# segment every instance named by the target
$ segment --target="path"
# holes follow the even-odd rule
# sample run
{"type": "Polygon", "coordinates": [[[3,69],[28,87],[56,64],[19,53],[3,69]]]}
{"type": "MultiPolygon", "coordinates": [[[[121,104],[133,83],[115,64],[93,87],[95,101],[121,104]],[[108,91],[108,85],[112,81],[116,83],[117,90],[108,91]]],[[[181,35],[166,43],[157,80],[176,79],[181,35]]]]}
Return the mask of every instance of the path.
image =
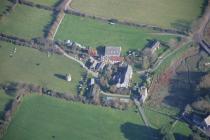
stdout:
{"type": "Polygon", "coordinates": [[[148,34],[155,35],[169,35],[173,36],[186,37],[188,35],[177,34],[179,33],[170,33],[162,32],[159,32],[155,33],[150,33],[148,34]]]}
{"type": "Polygon", "coordinates": [[[80,64],[87,72],[91,74],[95,77],[98,77],[98,73],[94,72],[90,70],[85,66],[83,62],[73,57],[68,54],[62,49],[60,47],[56,46],[56,50],[57,49],[66,57],[80,64]]]}
{"type": "Polygon", "coordinates": [[[59,22],[54,33],[53,32],[52,40],[54,40],[54,38],[57,32],[59,27],[60,27],[60,25],[62,22],[65,16],[65,12],[62,16],[62,17],[59,22]]]}
{"type": "MultiPolygon", "coordinates": [[[[63,10],[59,12],[62,12],[64,13],[61,18],[57,26],[52,38],[54,41],[54,38],[60,26],[60,25],[62,22],[65,16],[65,12],[62,11],[69,9],[68,8],[69,6],[72,1],[73,0],[67,0],[69,1],[65,1],[65,4],[63,10]]],[[[60,14],[61,13],[59,13],[59,14],[60,14]]]]}
{"type": "Polygon", "coordinates": [[[121,95],[117,94],[107,93],[101,90],[101,94],[106,95],[104,96],[115,97],[123,98],[130,99],[130,95],[121,95]]]}
{"type": "Polygon", "coordinates": [[[137,107],[139,111],[139,113],[141,116],[145,124],[145,126],[150,127],[150,125],[145,114],[143,109],[140,104],[135,98],[134,101],[134,102],[137,107]]]}

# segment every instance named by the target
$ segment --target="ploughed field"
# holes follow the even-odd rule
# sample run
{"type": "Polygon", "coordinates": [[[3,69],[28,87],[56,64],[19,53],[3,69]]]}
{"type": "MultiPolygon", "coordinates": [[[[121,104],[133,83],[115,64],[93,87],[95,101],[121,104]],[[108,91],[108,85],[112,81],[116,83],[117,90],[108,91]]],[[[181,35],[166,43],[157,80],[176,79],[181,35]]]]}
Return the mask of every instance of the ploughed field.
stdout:
{"type": "Polygon", "coordinates": [[[71,39],[69,40],[75,41],[83,45],[91,47],[96,47],[105,45],[106,46],[120,46],[122,47],[122,51],[125,52],[129,50],[130,49],[143,49],[150,39],[156,39],[164,41],[168,41],[173,38],[175,38],[175,36],[167,35],[161,35],[155,34],[155,32],[151,30],[145,29],[136,28],[123,25],[111,25],[105,22],[103,22],[91,19],[76,16],[70,15],[66,15],[59,28],[57,33],[55,37],[57,41],[58,40],[66,40],[71,39]]]}
{"type": "Polygon", "coordinates": [[[151,0],[73,0],[70,6],[72,8],[83,13],[96,16],[103,17],[111,19],[112,18],[124,21],[126,21],[145,24],[149,24],[159,26],[165,28],[176,28],[175,25],[179,23],[181,21],[186,22],[190,22],[200,15],[202,10],[202,3],[205,1],[203,0],[151,0]]]}
{"type": "Polygon", "coordinates": [[[0,83],[11,82],[20,82],[31,83],[52,89],[56,91],[71,93],[76,94],[76,89],[80,79],[81,79],[81,75],[84,71],[80,65],[73,61],[63,56],[54,54],[49,57],[47,53],[41,52],[35,49],[18,46],[3,42],[0,42],[0,79],[0,83]],[[68,83],[65,79],[65,75],[70,73],[72,77],[72,81],[68,83]],[[14,51],[16,47],[16,53],[14,51]]]}
{"type": "MultiPolygon", "coordinates": [[[[47,27],[47,25],[51,22],[52,18],[52,13],[46,10],[39,9],[30,7],[28,6],[17,4],[13,11],[6,16],[3,16],[1,20],[0,21],[0,32],[10,35],[14,35],[22,38],[26,38],[29,39],[37,37],[42,37],[44,36],[44,32],[47,27]]],[[[0,4],[1,6],[1,2],[0,4]]]]}
{"type": "Polygon", "coordinates": [[[62,100],[46,96],[33,95],[25,97],[11,123],[6,134],[3,139],[6,140],[44,140],[58,139],[63,140],[73,139],[88,140],[105,140],[112,139],[116,140],[131,139],[136,140],[140,138],[147,140],[152,139],[153,135],[147,128],[142,125],[143,123],[139,115],[131,110],[127,111],[122,111],[116,110],[109,108],[99,107],[90,105],[86,105],[79,103],[69,102],[62,100]]]}

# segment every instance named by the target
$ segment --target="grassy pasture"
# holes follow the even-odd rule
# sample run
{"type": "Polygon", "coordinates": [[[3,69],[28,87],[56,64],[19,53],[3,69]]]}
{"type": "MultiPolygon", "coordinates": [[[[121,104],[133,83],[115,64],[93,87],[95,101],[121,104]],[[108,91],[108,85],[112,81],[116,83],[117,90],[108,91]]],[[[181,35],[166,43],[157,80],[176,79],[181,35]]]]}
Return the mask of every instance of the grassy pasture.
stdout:
{"type": "Polygon", "coordinates": [[[137,23],[150,24],[155,25],[166,28],[173,28],[172,24],[177,22],[178,21],[185,21],[190,22],[200,15],[202,10],[202,6],[203,0],[148,0],[73,0],[73,1],[70,6],[74,9],[75,9],[88,14],[107,18],[115,18],[121,20],[133,22],[137,23]]]}
{"type": "Polygon", "coordinates": [[[44,140],[58,139],[63,140],[73,139],[86,140],[106,140],[110,139],[119,140],[129,139],[136,140],[140,138],[147,140],[152,138],[151,131],[147,131],[146,127],[144,127],[141,118],[139,118],[138,114],[131,110],[125,111],[114,110],[110,108],[99,107],[90,105],[84,105],[80,103],[66,102],[66,101],[46,96],[39,96],[34,95],[25,97],[20,107],[12,121],[8,129],[7,133],[3,139],[6,140],[44,140]]]}
{"type": "Polygon", "coordinates": [[[17,82],[19,81],[28,83],[32,83],[43,86],[53,89],[57,91],[68,92],[76,93],[76,87],[81,77],[81,73],[83,72],[83,68],[80,67],[80,65],[73,61],[62,56],[56,55],[52,55],[48,58],[46,53],[42,53],[37,50],[34,49],[17,46],[12,45],[12,44],[0,42],[1,47],[0,48],[0,83],[7,82],[17,82]],[[72,80],[70,83],[65,81],[62,77],[69,72],[72,76],[72,80]],[[9,56],[12,51],[13,53],[14,47],[18,48],[17,49],[17,52],[11,57],[9,56]]]}
{"type": "Polygon", "coordinates": [[[59,1],[60,0],[27,0],[38,4],[49,5],[47,6],[52,6],[56,5],[59,1]]]}
{"type": "Polygon", "coordinates": [[[97,47],[102,45],[121,46],[123,50],[123,52],[125,52],[129,49],[143,49],[148,42],[147,39],[159,39],[164,41],[168,41],[175,36],[166,35],[162,35],[154,34],[154,31],[149,30],[130,27],[122,25],[111,25],[107,23],[90,19],[71,15],[66,15],[57,33],[55,38],[59,40],[65,40],[70,39],[74,41],[76,41],[82,44],[87,45],[91,47],[97,47]]]}
{"type": "Polygon", "coordinates": [[[14,11],[13,11],[7,16],[3,17],[3,18],[0,22],[0,32],[5,33],[11,35],[15,35],[19,37],[27,38],[28,39],[36,37],[42,37],[44,34],[44,30],[45,26],[49,23],[52,17],[51,18],[51,13],[48,11],[30,7],[29,6],[21,5],[17,5],[14,11]]]}

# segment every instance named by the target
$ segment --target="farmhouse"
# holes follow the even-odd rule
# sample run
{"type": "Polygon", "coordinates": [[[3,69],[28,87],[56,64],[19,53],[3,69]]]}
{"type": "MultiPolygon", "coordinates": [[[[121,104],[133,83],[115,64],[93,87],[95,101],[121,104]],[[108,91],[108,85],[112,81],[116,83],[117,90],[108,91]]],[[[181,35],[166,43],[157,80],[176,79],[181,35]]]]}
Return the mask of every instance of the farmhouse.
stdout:
{"type": "Polygon", "coordinates": [[[154,54],[156,51],[157,50],[160,48],[160,42],[155,40],[153,41],[150,43],[149,42],[149,47],[151,54],[154,54]]]}
{"type": "Polygon", "coordinates": [[[124,58],[120,57],[121,53],[121,47],[116,47],[108,46],[106,47],[105,47],[104,51],[104,55],[102,56],[102,60],[107,63],[111,63],[112,64],[117,63],[122,61],[123,59],[124,58]]]}
{"type": "Polygon", "coordinates": [[[128,67],[124,67],[120,69],[121,70],[117,73],[118,74],[114,76],[115,81],[117,81],[116,87],[119,88],[128,88],[130,80],[131,80],[133,74],[133,70],[131,66],[129,65],[126,66],[128,67]]]}

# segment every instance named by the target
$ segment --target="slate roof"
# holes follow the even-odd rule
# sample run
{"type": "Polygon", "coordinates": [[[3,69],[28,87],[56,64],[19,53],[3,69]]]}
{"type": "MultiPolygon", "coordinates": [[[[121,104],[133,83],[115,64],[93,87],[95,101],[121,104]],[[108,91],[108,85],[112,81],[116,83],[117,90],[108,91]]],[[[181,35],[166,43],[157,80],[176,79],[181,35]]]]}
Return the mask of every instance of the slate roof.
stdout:
{"type": "Polygon", "coordinates": [[[103,55],[108,56],[120,56],[121,52],[121,47],[116,47],[108,46],[106,47],[105,48],[105,54],[103,55]]]}

